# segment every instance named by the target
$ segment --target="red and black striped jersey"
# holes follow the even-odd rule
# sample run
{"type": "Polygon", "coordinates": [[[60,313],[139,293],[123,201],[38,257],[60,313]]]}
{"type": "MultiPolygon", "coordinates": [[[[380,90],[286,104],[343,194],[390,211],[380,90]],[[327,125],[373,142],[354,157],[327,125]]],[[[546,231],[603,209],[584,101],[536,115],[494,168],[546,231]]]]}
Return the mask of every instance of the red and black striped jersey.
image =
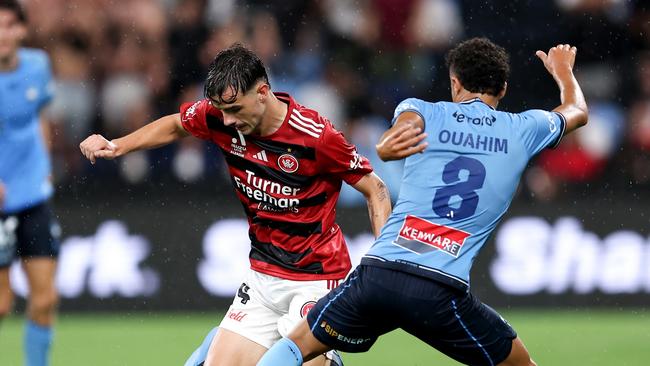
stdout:
{"type": "Polygon", "coordinates": [[[236,194],[242,203],[250,225],[249,234],[251,242],[250,263],[253,270],[291,280],[320,280],[345,278],[351,267],[350,258],[341,230],[335,222],[335,207],[343,181],[353,185],[373,170],[368,159],[358,154],[355,147],[326,119],[313,110],[296,103],[289,94],[275,93],[278,98],[289,106],[284,122],[276,132],[268,136],[244,135],[234,128],[224,125],[221,111],[211,105],[207,99],[182,105],[180,110],[183,127],[194,136],[215,143],[223,152],[236,194]]]}

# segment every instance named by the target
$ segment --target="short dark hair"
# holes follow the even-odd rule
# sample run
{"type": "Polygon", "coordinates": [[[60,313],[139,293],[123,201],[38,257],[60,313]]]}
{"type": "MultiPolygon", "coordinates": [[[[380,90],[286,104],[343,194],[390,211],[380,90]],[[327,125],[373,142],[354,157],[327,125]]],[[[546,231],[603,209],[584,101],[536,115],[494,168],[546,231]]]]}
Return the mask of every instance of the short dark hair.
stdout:
{"type": "Polygon", "coordinates": [[[18,1],[16,0],[0,0],[0,9],[6,9],[12,11],[16,16],[21,23],[26,23],[27,19],[24,11],[22,7],[18,1]]]}
{"type": "Polygon", "coordinates": [[[247,93],[260,79],[269,84],[267,73],[264,65],[257,55],[239,43],[235,43],[230,47],[219,52],[210,65],[204,89],[204,95],[208,98],[214,98],[221,103],[233,103],[238,92],[247,93]],[[231,86],[235,94],[227,100],[222,99],[222,94],[231,86]]]}
{"type": "Polygon", "coordinates": [[[446,59],[446,63],[452,73],[457,76],[464,88],[473,93],[486,93],[495,96],[502,91],[510,73],[509,60],[509,56],[505,49],[493,43],[486,38],[472,38],[461,43],[447,53],[446,59]]]}

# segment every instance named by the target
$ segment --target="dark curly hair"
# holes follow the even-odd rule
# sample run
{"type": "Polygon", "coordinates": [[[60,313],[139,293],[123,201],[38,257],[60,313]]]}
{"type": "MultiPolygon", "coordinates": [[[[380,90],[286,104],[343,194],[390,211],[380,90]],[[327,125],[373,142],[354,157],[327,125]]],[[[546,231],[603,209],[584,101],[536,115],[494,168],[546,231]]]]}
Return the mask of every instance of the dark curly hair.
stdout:
{"type": "Polygon", "coordinates": [[[486,93],[495,96],[502,91],[510,73],[509,60],[509,56],[503,48],[493,43],[486,38],[472,38],[461,43],[447,53],[446,59],[446,63],[450,70],[459,80],[465,89],[473,93],[486,93]]]}
{"type": "Polygon", "coordinates": [[[17,0],[0,0],[0,9],[5,9],[13,12],[21,23],[26,23],[27,19],[25,13],[20,4],[17,0]]]}
{"type": "Polygon", "coordinates": [[[204,95],[208,98],[212,98],[221,103],[231,103],[235,101],[237,93],[241,92],[244,93],[254,86],[257,81],[262,80],[270,85],[268,79],[267,73],[264,65],[257,55],[239,43],[235,43],[228,48],[220,51],[210,65],[204,89],[204,95]],[[223,99],[222,95],[229,87],[233,87],[235,94],[226,100],[223,99]]]}

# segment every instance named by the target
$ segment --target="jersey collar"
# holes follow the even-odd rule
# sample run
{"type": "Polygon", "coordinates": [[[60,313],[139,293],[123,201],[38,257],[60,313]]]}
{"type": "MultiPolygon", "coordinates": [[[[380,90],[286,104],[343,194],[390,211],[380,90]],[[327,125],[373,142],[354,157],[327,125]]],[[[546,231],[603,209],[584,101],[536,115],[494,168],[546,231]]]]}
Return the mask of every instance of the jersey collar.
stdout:
{"type": "Polygon", "coordinates": [[[478,97],[476,97],[474,98],[460,102],[458,103],[461,104],[471,104],[477,102],[479,102],[483,104],[493,110],[495,110],[496,109],[486,103],[478,97]]]}

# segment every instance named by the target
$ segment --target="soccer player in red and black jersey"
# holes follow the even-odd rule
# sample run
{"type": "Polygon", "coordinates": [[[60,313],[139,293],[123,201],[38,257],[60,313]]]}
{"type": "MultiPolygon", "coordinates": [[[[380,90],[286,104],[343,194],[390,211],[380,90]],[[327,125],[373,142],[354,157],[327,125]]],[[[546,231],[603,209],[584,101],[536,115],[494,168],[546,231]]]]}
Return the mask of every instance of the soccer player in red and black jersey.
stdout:
{"type": "MultiPolygon", "coordinates": [[[[163,117],[126,136],[110,141],[100,135],[91,135],[79,145],[82,152],[93,164],[97,158],[112,159],[133,151],[158,147],[189,135],[213,142],[223,151],[236,194],[242,203],[250,225],[251,252],[250,257],[251,268],[211,343],[205,365],[254,365],[269,347],[292,329],[320,297],[347,275],[352,265],[340,228],[335,222],[335,206],[343,180],[366,196],[373,233],[377,236],[391,211],[389,194],[381,179],[374,174],[370,165],[329,121],[317,112],[299,104],[288,94],[272,92],[264,66],[256,55],[238,43],[218,54],[210,66],[205,88],[205,99],[182,105],[179,113],[163,117]]],[[[321,357],[313,364],[324,364],[326,357],[321,357]]]]}

